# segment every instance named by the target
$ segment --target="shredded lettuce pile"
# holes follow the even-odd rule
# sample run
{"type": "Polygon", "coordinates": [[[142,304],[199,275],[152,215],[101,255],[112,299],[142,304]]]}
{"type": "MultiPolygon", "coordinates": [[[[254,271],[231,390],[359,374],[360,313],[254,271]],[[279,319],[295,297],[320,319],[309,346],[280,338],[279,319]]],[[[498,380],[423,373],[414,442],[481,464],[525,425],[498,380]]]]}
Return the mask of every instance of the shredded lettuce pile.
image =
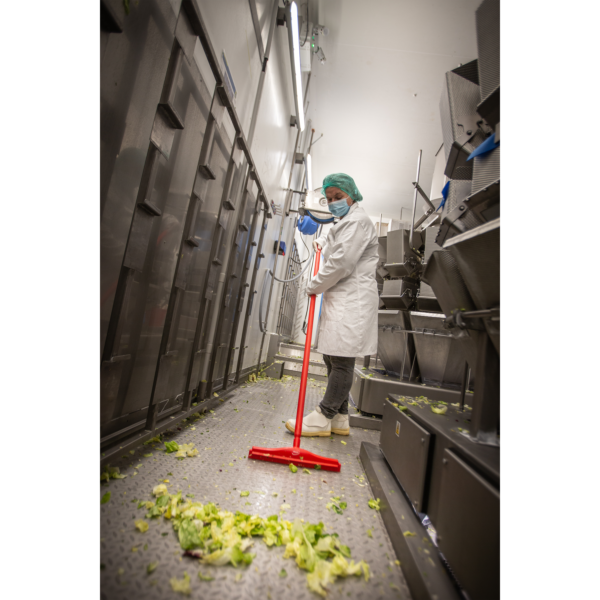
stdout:
{"type": "MultiPolygon", "coordinates": [[[[171,521],[185,555],[199,559],[200,563],[221,566],[229,564],[240,567],[251,564],[255,555],[247,551],[253,543],[252,537],[261,537],[267,546],[285,546],[284,558],[293,558],[300,569],[308,571],[307,583],[310,590],[325,597],[329,586],[339,577],[364,575],[366,582],[370,577],[369,565],[364,561],[350,560],[351,552],[348,546],[341,544],[336,533],[326,534],[323,523],[315,524],[303,523],[299,518],[292,522],[273,515],[267,518],[222,510],[213,503],[202,504],[189,499],[183,500],[181,492],[169,494],[165,484],[159,484],[153,490],[155,501],[139,501],[138,508],[146,508],[145,518],[150,519],[162,517],[171,521]]],[[[171,583],[174,590],[189,594],[190,580],[188,576],[181,580],[172,579],[171,583]]]]}

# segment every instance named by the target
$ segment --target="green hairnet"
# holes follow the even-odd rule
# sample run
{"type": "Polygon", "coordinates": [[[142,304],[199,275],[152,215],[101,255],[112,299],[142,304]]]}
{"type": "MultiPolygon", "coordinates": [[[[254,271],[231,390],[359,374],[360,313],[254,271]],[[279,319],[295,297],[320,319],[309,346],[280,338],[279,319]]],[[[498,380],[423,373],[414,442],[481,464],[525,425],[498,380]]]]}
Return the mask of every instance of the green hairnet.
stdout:
{"type": "Polygon", "coordinates": [[[362,201],[363,198],[358,189],[352,177],[343,173],[337,173],[326,176],[323,181],[322,194],[324,197],[327,187],[336,187],[345,192],[355,201],[362,201]]]}

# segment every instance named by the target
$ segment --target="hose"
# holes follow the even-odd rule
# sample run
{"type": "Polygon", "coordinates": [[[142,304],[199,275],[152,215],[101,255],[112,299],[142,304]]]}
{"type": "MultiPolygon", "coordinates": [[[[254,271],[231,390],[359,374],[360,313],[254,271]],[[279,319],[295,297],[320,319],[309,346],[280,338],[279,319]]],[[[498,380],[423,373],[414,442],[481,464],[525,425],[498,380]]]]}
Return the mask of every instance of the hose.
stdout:
{"type": "Polygon", "coordinates": [[[292,256],[290,256],[290,260],[295,263],[298,264],[303,264],[308,260],[310,259],[310,251],[307,246],[303,236],[301,233],[300,237],[309,255],[304,260],[300,261],[295,260],[292,256]]]}
{"type": "MultiPolygon", "coordinates": [[[[283,283],[287,283],[292,282],[301,277],[311,263],[309,259],[303,268],[301,272],[297,275],[290,279],[284,280],[286,279],[280,279],[273,275],[272,271],[269,270],[269,272],[274,279],[278,282],[283,283]]],[[[312,259],[314,255],[314,250],[312,254],[309,258],[312,259]]]]}
{"type": "Polygon", "coordinates": [[[261,296],[259,304],[259,327],[262,334],[267,333],[266,324],[267,326],[266,319],[263,319],[263,308],[266,286],[268,279],[267,275],[271,274],[271,270],[267,270],[265,274],[261,296]]]}
{"type": "Polygon", "coordinates": [[[334,222],[334,218],[332,217],[328,219],[320,219],[316,217],[307,209],[305,209],[306,214],[314,221],[317,223],[322,224],[326,224],[334,222]]]}

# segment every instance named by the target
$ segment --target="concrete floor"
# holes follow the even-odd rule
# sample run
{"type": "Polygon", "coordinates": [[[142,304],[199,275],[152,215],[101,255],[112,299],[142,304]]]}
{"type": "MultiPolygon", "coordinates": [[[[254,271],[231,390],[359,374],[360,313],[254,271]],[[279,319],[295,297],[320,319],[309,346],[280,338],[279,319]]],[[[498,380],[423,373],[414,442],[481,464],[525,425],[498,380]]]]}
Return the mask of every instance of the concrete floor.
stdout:
{"type": "MultiPolygon", "coordinates": [[[[292,505],[283,517],[291,521],[298,517],[312,523],[324,522],[329,533],[338,532],[341,542],[349,546],[355,561],[363,559],[370,565],[372,577],[368,583],[359,577],[339,578],[329,589],[328,598],[381,599],[411,597],[379,513],[369,508],[367,502],[373,496],[370,489],[363,470],[358,458],[361,441],[378,444],[379,431],[352,429],[350,435],[328,438],[303,438],[302,447],[322,455],[337,458],[343,465],[340,473],[312,470],[309,476],[300,469],[294,475],[286,466],[247,459],[247,452],[252,445],[267,447],[291,446],[294,438],[285,428],[284,421],[296,414],[299,378],[286,378],[282,381],[264,380],[237,388],[230,397],[202,419],[187,421],[164,438],[182,443],[193,442],[200,451],[199,456],[179,461],[171,454],[166,454],[162,444],[144,446],[114,462],[128,478],[101,485],[100,496],[111,490],[111,501],[101,506],[101,596],[104,600],[177,597],[169,582],[170,577],[182,578],[185,570],[191,577],[192,598],[238,598],[242,599],[317,598],[306,586],[306,572],[299,569],[293,559],[283,559],[284,547],[267,547],[260,538],[254,538],[255,559],[248,568],[200,566],[198,560],[183,556],[175,531],[165,518],[151,519],[149,531],[140,534],[133,521],[144,517],[145,509],[137,509],[137,500],[150,500],[153,487],[168,478],[169,493],[193,494],[196,501],[217,503],[222,509],[266,516],[278,513],[281,503],[292,505]],[[341,495],[348,505],[342,516],[325,508],[330,496],[341,495]],[[150,576],[146,572],[146,566],[156,560],[160,564],[150,576]],[[201,581],[197,575],[198,571],[214,577],[214,581],[201,581]],[[239,497],[242,490],[250,491],[249,497],[239,497]],[[279,577],[282,569],[286,569],[287,577],[279,577]],[[371,528],[372,539],[366,534],[371,528]]],[[[323,396],[326,383],[308,380],[305,415],[314,408],[323,396]]]]}

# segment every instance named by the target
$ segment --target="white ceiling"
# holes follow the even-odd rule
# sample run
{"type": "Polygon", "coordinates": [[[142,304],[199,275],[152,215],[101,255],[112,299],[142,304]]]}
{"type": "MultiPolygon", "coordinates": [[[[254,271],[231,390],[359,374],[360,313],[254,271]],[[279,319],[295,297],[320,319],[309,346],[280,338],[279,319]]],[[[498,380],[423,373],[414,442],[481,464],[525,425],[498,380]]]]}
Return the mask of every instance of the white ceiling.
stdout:
{"type": "MultiPolygon", "coordinates": [[[[309,92],[312,123],[316,131],[315,138],[325,135],[313,148],[313,180],[316,188],[329,173],[343,172],[353,176],[364,198],[363,207],[371,215],[399,218],[401,207],[412,208],[413,186],[419,149],[423,150],[420,183],[429,193],[435,160],[434,156],[443,142],[438,107],[445,72],[476,58],[475,11],[482,0],[318,0],[318,22],[330,28],[329,35],[318,40],[328,59],[323,66],[315,59],[309,92]]],[[[424,203],[419,199],[419,211],[424,203]]],[[[317,20],[312,13],[309,20],[317,20]]]]}

